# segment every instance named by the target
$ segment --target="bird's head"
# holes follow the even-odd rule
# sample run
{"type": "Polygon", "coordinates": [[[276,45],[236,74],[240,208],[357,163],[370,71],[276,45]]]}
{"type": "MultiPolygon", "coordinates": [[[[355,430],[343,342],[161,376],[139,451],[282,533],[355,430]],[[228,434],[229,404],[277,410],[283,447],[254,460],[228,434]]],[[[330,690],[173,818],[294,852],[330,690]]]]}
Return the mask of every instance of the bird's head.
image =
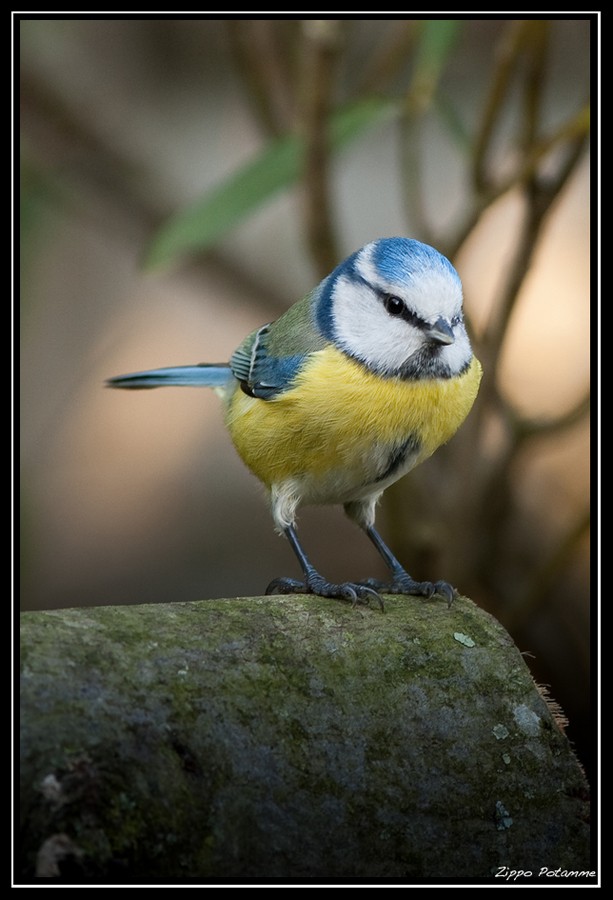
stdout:
{"type": "Polygon", "coordinates": [[[434,248],[413,239],[394,237],[373,241],[349,257],[324,280],[315,295],[317,323],[324,335],[344,352],[381,375],[408,378],[446,378],[456,376],[470,364],[472,353],[462,314],[462,285],[457,272],[448,260],[434,248]]]}

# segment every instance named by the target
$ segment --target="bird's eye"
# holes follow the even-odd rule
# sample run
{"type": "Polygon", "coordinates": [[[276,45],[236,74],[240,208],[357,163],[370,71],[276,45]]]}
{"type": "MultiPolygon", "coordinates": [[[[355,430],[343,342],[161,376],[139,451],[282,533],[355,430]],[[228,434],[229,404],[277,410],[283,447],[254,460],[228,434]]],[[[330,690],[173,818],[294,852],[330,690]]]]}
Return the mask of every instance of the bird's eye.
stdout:
{"type": "Polygon", "coordinates": [[[384,306],[387,312],[392,316],[398,316],[402,315],[405,309],[404,301],[400,298],[394,295],[386,295],[384,298],[384,306]]]}

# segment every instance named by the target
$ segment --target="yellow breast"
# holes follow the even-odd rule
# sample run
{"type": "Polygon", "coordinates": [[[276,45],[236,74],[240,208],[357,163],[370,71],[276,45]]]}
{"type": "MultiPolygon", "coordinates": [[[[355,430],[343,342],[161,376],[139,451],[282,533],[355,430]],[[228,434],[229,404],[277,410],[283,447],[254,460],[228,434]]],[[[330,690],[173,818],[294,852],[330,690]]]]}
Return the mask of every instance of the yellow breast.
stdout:
{"type": "Polygon", "coordinates": [[[226,422],[237,450],[248,467],[269,487],[291,478],[325,479],[330,472],[342,472],[346,483],[362,484],[376,476],[376,469],[385,453],[412,438],[420,447],[414,464],[430,456],[439,446],[450,439],[470,411],[477,393],[482,372],[479,362],[474,357],[466,373],[451,379],[408,381],[377,376],[331,346],[312,354],[298,376],[294,387],[269,401],[248,397],[238,387],[228,402],[226,422]]]}

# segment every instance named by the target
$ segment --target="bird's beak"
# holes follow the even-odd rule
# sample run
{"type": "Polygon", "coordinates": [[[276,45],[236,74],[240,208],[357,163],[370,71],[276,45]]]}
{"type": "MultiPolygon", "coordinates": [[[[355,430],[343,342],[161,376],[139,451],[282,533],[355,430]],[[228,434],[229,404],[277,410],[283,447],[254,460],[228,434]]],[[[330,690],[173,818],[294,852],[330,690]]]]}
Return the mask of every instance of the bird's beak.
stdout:
{"type": "Polygon", "coordinates": [[[452,344],[455,340],[452,329],[448,321],[441,317],[434,323],[426,327],[425,332],[426,336],[431,342],[444,345],[452,344]]]}

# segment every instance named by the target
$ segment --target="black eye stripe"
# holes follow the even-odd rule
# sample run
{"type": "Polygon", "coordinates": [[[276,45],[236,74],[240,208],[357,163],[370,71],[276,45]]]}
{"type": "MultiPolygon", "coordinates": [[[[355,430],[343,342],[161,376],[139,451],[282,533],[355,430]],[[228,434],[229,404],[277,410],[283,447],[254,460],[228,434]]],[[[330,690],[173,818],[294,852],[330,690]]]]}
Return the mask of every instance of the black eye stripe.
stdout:
{"type": "MultiPolygon", "coordinates": [[[[428,323],[407,307],[406,303],[401,297],[391,294],[381,294],[382,300],[384,307],[390,316],[394,318],[400,318],[416,327],[424,329],[428,327],[428,323]]],[[[460,324],[464,318],[461,312],[449,320],[452,327],[460,324]]]]}
{"type": "Polygon", "coordinates": [[[401,318],[405,321],[417,327],[426,327],[425,321],[408,308],[404,300],[396,295],[388,294],[384,294],[382,297],[384,307],[390,316],[397,318],[401,318]]]}

